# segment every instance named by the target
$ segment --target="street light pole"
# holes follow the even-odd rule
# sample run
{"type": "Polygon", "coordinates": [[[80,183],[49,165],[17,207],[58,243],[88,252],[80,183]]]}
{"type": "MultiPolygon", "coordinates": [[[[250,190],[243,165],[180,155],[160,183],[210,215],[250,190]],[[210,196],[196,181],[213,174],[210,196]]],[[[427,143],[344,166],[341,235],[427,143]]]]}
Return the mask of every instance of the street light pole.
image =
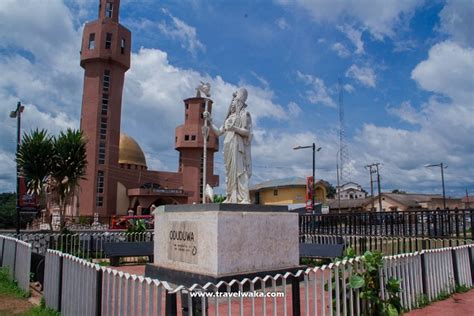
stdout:
{"type": "Polygon", "coordinates": [[[446,201],[445,190],[444,173],[444,167],[442,161],[440,164],[441,171],[442,183],[443,200],[443,205],[445,211],[446,209],[446,201]]]}
{"type": "MultiPolygon", "coordinates": [[[[17,142],[16,154],[17,156],[20,148],[21,138],[21,114],[25,108],[20,104],[22,103],[18,101],[16,109],[10,112],[10,118],[17,118],[17,142]]],[[[20,179],[19,175],[20,173],[18,161],[17,160],[16,175],[16,229],[16,233],[19,234],[20,232],[20,179]]]]}
{"type": "Polygon", "coordinates": [[[446,209],[446,200],[445,191],[444,174],[444,169],[448,167],[446,165],[445,167],[442,161],[441,163],[437,164],[428,164],[424,166],[427,167],[437,167],[439,166],[441,170],[442,189],[443,199],[443,205],[445,211],[446,209]]]}
{"type": "Polygon", "coordinates": [[[316,149],[315,144],[313,141],[312,148],[313,159],[312,164],[312,176],[313,180],[312,189],[312,205],[313,211],[314,213],[315,197],[315,155],[316,149]]]}
{"type": "Polygon", "coordinates": [[[340,191],[339,193],[340,187],[340,183],[339,166],[339,158],[340,150],[337,151],[336,159],[336,163],[337,181],[337,187],[336,192],[338,199],[338,212],[341,213],[340,207],[340,191]]]}
{"type": "Polygon", "coordinates": [[[314,142],[313,142],[311,146],[297,146],[292,149],[296,150],[308,148],[312,148],[313,154],[312,172],[313,182],[313,187],[311,188],[312,196],[312,206],[314,212],[315,196],[314,192],[315,178],[315,153],[320,151],[322,147],[318,147],[316,150],[316,146],[314,142]]]}

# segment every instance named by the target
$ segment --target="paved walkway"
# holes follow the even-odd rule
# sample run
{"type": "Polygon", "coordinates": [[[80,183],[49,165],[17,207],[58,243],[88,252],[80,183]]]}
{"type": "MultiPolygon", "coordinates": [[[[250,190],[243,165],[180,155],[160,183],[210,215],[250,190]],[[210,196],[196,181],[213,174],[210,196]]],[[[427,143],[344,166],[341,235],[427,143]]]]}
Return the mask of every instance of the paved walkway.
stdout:
{"type": "Polygon", "coordinates": [[[415,310],[404,315],[409,316],[446,316],[450,315],[461,316],[467,316],[474,315],[474,290],[470,290],[469,292],[460,294],[454,294],[451,298],[441,301],[433,303],[421,309],[415,310]]]}

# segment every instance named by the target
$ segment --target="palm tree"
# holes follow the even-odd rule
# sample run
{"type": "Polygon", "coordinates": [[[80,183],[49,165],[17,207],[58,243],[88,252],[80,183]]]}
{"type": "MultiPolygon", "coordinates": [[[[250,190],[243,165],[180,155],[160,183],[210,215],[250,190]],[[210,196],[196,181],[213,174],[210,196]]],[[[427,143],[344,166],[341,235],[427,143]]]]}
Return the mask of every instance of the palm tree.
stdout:
{"type": "Polygon", "coordinates": [[[48,185],[57,193],[59,199],[58,204],[60,211],[60,217],[61,229],[64,229],[64,215],[66,206],[70,204],[78,188],[78,184],[80,179],[84,178],[87,163],[86,156],[86,144],[81,131],[69,129],[65,132],[61,132],[58,137],[50,137],[45,129],[40,131],[36,130],[24,136],[18,152],[17,159],[22,175],[25,176],[27,185],[29,192],[44,196],[45,190],[48,185]]]}
{"type": "Polygon", "coordinates": [[[52,166],[53,146],[52,139],[48,134],[46,130],[36,130],[24,135],[17,154],[17,160],[20,170],[20,175],[24,176],[26,181],[28,192],[39,196],[42,203],[44,202],[44,193],[47,179],[50,174],[50,171],[52,166]]]}
{"type": "Polygon", "coordinates": [[[61,132],[58,137],[53,139],[53,144],[54,152],[52,162],[51,175],[55,182],[59,200],[61,229],[64,228],[64,215],[66,206],[72,202],[74,196],[77,192],[80,180],[84,178],[87,163],[86,154],[86,143],[81,131],[77,130],[67,129],[67,132],[61,132]]]}

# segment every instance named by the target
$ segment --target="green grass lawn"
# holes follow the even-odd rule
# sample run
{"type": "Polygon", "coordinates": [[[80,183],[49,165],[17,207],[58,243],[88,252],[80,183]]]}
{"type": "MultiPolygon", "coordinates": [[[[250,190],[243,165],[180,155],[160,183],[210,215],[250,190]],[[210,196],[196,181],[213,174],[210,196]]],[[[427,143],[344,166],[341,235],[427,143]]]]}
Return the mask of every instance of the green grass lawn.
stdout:
{"type": "Polygon", "coordinates": [[[0,268],[0,316],[8,315],[31,316],[57,316],[59,313],[50,309],[46,308],[43,299],[40,306],[34,306],[28,302],[29,293],[23,290],[18,287],[16,281],[12,280],[7,269],[3,268],[0,268]]]}

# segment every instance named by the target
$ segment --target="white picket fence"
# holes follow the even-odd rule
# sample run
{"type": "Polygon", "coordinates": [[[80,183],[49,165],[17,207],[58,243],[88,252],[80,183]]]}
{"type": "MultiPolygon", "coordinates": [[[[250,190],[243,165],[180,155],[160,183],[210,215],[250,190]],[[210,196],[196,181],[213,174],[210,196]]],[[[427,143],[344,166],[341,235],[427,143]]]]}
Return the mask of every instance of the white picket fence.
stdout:
{"type": "MultiPolygon", "coordinates": [[[[216,284],[194,285],[190,287],[176,286],[158,280],[121,272],[101,266],[59,251],[48,250],[45,259],[44,295],[47,306],[60,311],[64,315],[171,315],[166,304],[172,301],[175,310],[185,302],[189,306],[193,305],[193,300],[189,294],[198,292],[207,293],[257,292],[265,294],[271,292],[282,292],[284,297],[243,297],[233,298],[229,295],[223,298],[217,296],[201,299],[198,304],[203,308],[202,315],[289,315],[295,312],[295,305],[302,315],[361,315],[364,308],[358,289],[352,289],[349,284],[352,274],[365,271],[363,260],[359,257],[292,273],[223,282],[216,284]]],[[[384,257],[380,281],[384,286],[391,277],[400,280],[402,290],[399,295],[404,309],[410,310],[419,306],[422,300],[432,301],[444,293],[452,293],[455,289],[456,284],[471,287],[474,268],[472,264],[473,244],[384,257]]],[[[27,288],[31,257],[31,246],[13,238],[0,236],[0,250],[2,266],[8,267],[21,286],[27,288]]],[[[387,297],[386,289],[382,289],[382,297],[387,297]]],[[[187,315],[193,315],[191,309],[187,315]]]]}
{"type": "Polygon", "coordinates": [[[60,310],[61,289],[62,271],[62,266],[63,262],[62,257],[62,253],[58,251],[54,250],[47,250],[45,257],[45,264],[44,279],[43,284],[44,292],[43,290],[45,301],[47,306],[55,310],[60,310]]]}
{"type": "Polygon", "coordinates": [[[458,283],[467,287],[473,287],[472,272],[474,268],[469,264],[474,262],[474,258],[471,257],[471,260],[469,257],[473,255],[473,251],[472,253],[469,246],[460,246],[453,250],[455,253],[457,265],[458,269],[457,268],[458,276],[458,283]]]}
{"type": "Polygon", "coordinates": [[[109,268],[103,269],[102,302],[101,315],[142,315],[144,316],[165,315],[165,294],[173,289],[168,283],[158,281],[158,280],[121,272],[109,268]]]}
{"type": "Polygon", "coordinates": [[[0,250],[1,256],[0,258],[1,266],[7,268],[11,277],[17,280],[19,287],[25,291],[29,292],[31,257],[31,245],[20,240],[10,237],[0,235],[0,250]]]}
{"type": "MultiPolygon", "coordinates": [[[[381,277],[380,282],[381,285],[386,285],[390,278],[394,278],[399,280],[401,289],[400,297],[402,305],[405,309],[410,310],[419,306],[423,297],[422,263],[421,257],[420,253],[416,252],[415,253],[396,255],[397,256],[384,257],[384,265],[380,273],[381,277]]],[[[384,286],[382,288],[382,299],[388,299],[388,294],[384,286]]]]}
{"type": "MultiPolygon", "coordinates": [[[[363,308],[358,291],[351,288],[349,282],[352,274],[364,272],[364,264],[360,257],[331,264],[299,271],[295,274],[289,273],[261,278],[238,280],[213,284],[173,287],[169,283],[122,272],[109,268],[105,268],[57,251],[48,250],[45,266],[52,265],[45,272],[45,294],[46,302],[49,307],[56,308],[59,288],[57,279],[59,258],[62,258],[63,275],[61,312],[65,315],[165,315],[166,295],[177,294],[178,307],[183,303],[181,299],[186,299],[189,307],[193,302],[188,292],[212,292],[253,291],[257,289],[262,292],[279,291],[285,293],[283,298],[272,297],[258,298],[222,298],[216,297],[203,299],[199,302],[204,308],[203,315],[207,314],[205,305],[209,313],[216,315],[291,315],[292,299],[298,298],[302,315],[360,315],[363,308]],[[303,281],[298,286],[298,296],[291,295],[293,278],[303,281]]],[[[472,269],[469,257],[472,245],[466,245],[385,257],[380,281],[384,286],[391,277],[401,280],[401,290],[400,297],[402,306],[408,310],[418,307],[422,300],[434,301],[440,293],[452,293],[455,288],[455,271],[461,285],[472,286],[472,269]]],[[[381,296],[386,298],[388,294],[384,288],[381,296]]]]}

